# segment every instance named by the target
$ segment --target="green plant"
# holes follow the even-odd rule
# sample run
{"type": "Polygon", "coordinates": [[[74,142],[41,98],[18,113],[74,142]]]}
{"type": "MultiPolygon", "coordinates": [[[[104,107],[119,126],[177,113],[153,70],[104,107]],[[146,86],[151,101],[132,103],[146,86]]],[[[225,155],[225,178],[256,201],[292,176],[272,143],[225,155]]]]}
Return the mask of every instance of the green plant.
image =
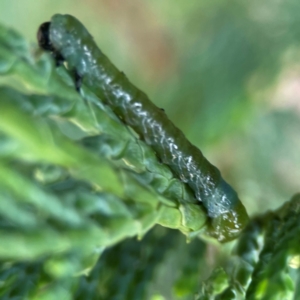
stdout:
{"type": "MultiPolygon", "coordinates": [[[[75,67],[61,48],[57,47],[68,63],[69,70],[63,66],[57,68],[52,58],[45,53],[32,55],[24,39],[13,31],[1,26],[0,31],[0,70],[1,74],[0,103],[0,206],[1,274],[0,295],[4,299],[141,299],[148,297],[155,300],[155,295],[147,295],[146,285],[160,275],[153,272],[169,258],[177,257],[179,252],[171,250],[175,243],[182,243],[182,260],[177,262],[184,271],[174,284],[174,289],[178,295],[188,295],[193,298],[198,288],[196,299],[287,299],[297,296],[296,286],[297,274],[288,268],[291,259],[296,260],[299,255],[299,196],[297,195],[281,209],[252,219],[238,239],[234,254],[225,269],[219,267],[199,288],[197,284],[199,267],[205,267],[204,254],[206,244],[195,237],[209,234],[223,240],[225,224],[209,227],[211,220],[220,215],[208,210],[209,201],[201,196],[195,198],[193,190],[195,183],[189,186],[178,178],[177,164],[169,169],[171,152],[164,158],[159,143],[154,141],[155,135],[144,133],[141,124],[114,107],[109,87],[93,85],[95,78],[85,79],[84,75],[91,74],[89,68],[78,74],[84,78],[80,95],[76,92],[73,73],[75,67]],[[156,224],[179,230],[191,240],[191,245],[183,245],[181,236],[158,226],[147,233],[156,224]],[[144,143],[134,131],[123,123],[122,118],[148,142],[144,143]],[[129,239],[114,247],[116,243],[137,235],[141,241],[129,239]],[[197,199],[203,199],[204,207],[197,199]],[[195,258],[199,264],[192,263],[195,258]]],[[[205,163],[199,167],[214,168],[201,156],[205,163]]],[[[238,229],[247,221],[247,216],[242,213],[242,220],[238,229]]],[[[159,117],[165,122],[164,113],[158,110],[159,117]]],[[[184,146],[184,137],[180,135],[180,144],[184,146]]],[[[166,129],[173,125],[167,122],[166,129]]],[[[229,190],[230,195],[235,195],[234,191],[229,190]]]]}

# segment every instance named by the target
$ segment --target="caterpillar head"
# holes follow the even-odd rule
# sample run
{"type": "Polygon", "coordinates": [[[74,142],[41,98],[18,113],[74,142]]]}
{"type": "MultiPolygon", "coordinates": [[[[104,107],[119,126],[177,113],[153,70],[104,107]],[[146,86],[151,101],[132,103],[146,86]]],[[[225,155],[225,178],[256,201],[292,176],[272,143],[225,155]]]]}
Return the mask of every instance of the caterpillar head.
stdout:
{"type": "Polygon", "coordinates": [[[37,37],[38,43],[41,48],[46,51],[54,51],[50,38],[50,28],[51,22],[46,22],[42,24],[41,24],[39,28],[37,33],[37,37]]]}

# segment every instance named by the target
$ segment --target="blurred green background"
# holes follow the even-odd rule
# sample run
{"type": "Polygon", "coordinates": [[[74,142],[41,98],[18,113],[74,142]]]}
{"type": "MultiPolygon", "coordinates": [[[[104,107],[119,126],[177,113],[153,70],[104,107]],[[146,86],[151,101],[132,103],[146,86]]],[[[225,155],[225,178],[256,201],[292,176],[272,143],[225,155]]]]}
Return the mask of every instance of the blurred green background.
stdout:
{"type": "Polygon", "coordinates": [[[272,0],[262,1],[228,1],[214,0],[210,1],[132,0],[87,0],[83,1],[69,0],[0,0],[0,22],[17,30],[32,42],[33,51],[36,46],[35,36],[38,26],[56,13],[66,13],[77,16],[93,35],[99,46],[121,70],[159,106],[165,109],[168,115],[184,132],[191,141],[203,150],[206,157],[221,170],[224,176],[237,191],[250,214],[276,208],[291,197],[294,193],[299,191],[300,175],[300,63],[300,20],[299,16],[300,2],[295,0],[279,1],[272,0]]]}

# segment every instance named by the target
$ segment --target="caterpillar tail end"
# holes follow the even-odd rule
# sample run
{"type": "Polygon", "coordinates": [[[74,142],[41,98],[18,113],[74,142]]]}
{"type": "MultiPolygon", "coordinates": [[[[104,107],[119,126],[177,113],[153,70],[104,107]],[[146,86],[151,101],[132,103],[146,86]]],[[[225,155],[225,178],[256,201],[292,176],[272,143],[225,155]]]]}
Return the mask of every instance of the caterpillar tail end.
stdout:
{"type": "Polygon", "coordinates": [[[221,214],[214,218],[210,218],[207,231],[208,235],[209,235],[217,239],[218,241],[223,243],[231,241],[235,239],[239,236],[241,232],[247,224],[249,220],[248,215],[244,206],[239,200],[231,210],[221,214]]]}

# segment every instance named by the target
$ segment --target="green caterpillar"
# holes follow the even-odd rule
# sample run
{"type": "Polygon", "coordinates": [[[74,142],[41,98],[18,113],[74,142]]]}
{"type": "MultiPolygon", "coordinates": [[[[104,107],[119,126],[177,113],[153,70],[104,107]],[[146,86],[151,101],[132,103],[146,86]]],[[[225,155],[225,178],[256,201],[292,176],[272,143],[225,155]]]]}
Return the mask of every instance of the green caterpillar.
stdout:
{"type": "Polygon", "coordinates": [[[92,37],[83,25],[73,16],[56,14],[52,18],[51,22],[42,23],[38,32],[38,40],[40,47],[47,51],[52,52],[58,65],[66,61],[69,69],[75,73],[75,87],[79,92],[81,84],[85,85],[99,97],[105,103],[111,107],[115,114],[129,126],[149,145],[155,150],[162,163],[166,164],[181,180],[189,185],[194,192],[197,199],[202,202],[207,210],[211,225],[216,237],[220,240],[229,240],[235,238],[248,221],[247,213],[234,190],[221,176],[220,171],[206,160],[201,151],[189,142],[181,131],[169,120],[164,112],[153,104],[143,92],[130,83],[126,76],[115,67],[96,45],[92,37]]]}

